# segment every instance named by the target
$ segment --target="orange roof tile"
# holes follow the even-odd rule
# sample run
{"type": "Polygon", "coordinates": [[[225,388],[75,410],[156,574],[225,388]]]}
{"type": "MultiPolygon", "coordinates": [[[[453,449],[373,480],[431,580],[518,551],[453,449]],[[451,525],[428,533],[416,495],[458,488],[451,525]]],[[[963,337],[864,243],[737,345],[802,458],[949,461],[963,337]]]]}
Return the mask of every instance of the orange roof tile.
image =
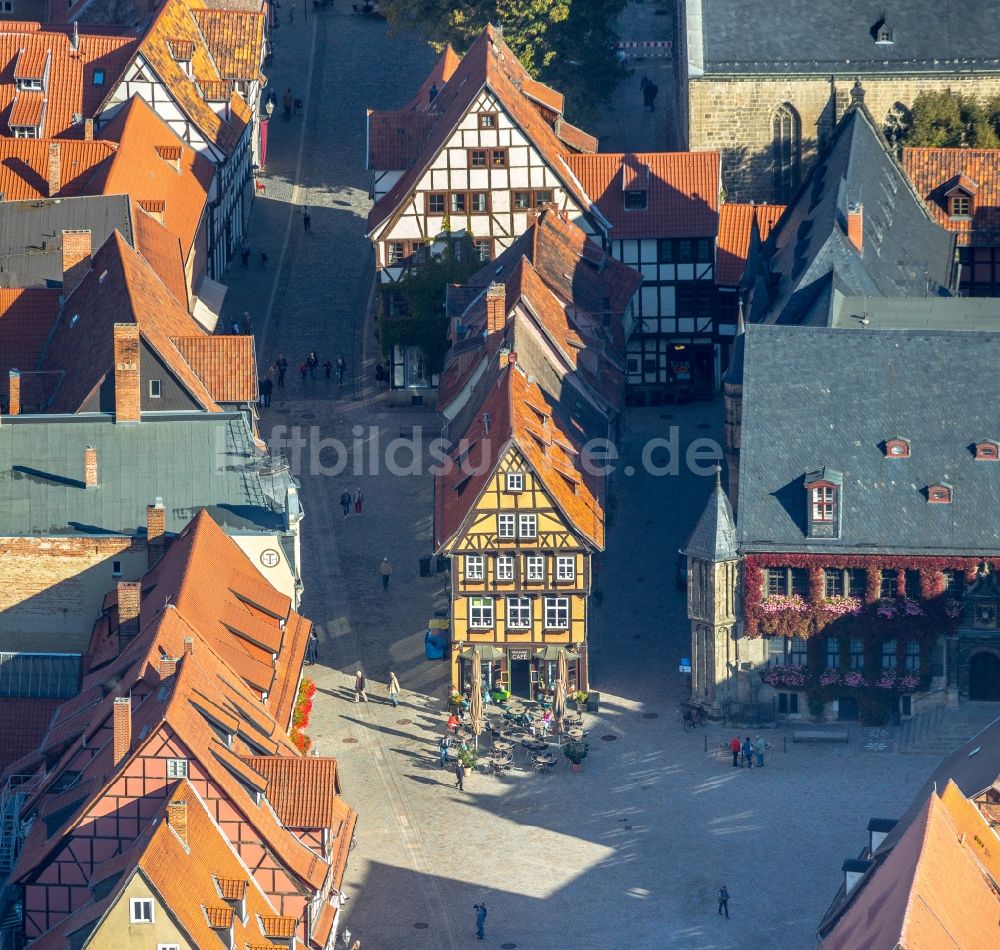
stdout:
{"type": "Polygon", "coordinates": [[[265,29],[265,17],[263,13],[255,13],[244,10],[194,9],[193,13],[223,79],[249,80],[259,78],[265,29]]]}
{"type": "Polygon", "coordinates": [[[311,941],[314,946],[320,948],[326,948],[336,919],[337,909],[327,902],[322,908],[317,918],[311,934],[311,941]]]}
{"type": "Polygon", "coordinates": [[[217,883],[220,894],[225,900],[240,900],[244,897],[247,887],[247,881],[243,878],[218,878],[217,883]]]}
{"type": "MultiPolygon", "coordinates": [[[[36,64],[52,53],[46,95],[45,136],[83,138],[83,123],[73,117],[94,117],[109,89],[124,69],[137,44],[135,36],[112,27],[79,26],[79,50],[71,49],[72,27],[43,26],[37,22],[0,22],[0,119],[10,129],[12,104],[16,96],[25,95],[16,90],[15,67],[23,52],[25,63],[36,64]],[[98,69],[104,74],[102,84],[95,84],[95,74],[98,69]]],[[[37,65],[32,65],[29,71],[37,71],[37,65]]]]}
{"type": "Polygon", "coordinates": [[[715,152],[617,154],[605,153],[567,156],[567,163],[592,201],[612,226],[611,239],[675,237],[713,237],[718,229],[719,199],[721,186],[719,153],[715,152]],[[646,181],[646,209],[628,211],[624,207],[623,191],[627,180],[631,189],[639,178],[646,181]]]}
{"type": "MultiPolygon", "coordinates": [[[[437,121],[426,131],[419,123],[409,130],[420,136],[423,144],[410,143],[405,147],[383,140],[377,112],[369,114],[376,119],[369,125],[376,137],[369,136],[369,156],[413,154],[412,161],[398,181],[372,208],[368,218],[367,232],[373,234],[398,213],[408,200],[420,178],[471,107],[484,86],[488,86],[510,117],[532,143],[572,197],[582,208],[589,209],[590,202],[567,167],[567,157],[577,149],[560,139],[549,120],[550,109],[542,107],[525,93],[524,82],[532,79],[491,25],[487,25],[462,58],[459,64],[433,101],[425,106],[412,101],[403,111],[422,108],[437,121]]],[[[390,122],[384,129],[390,138],[398,134],[390,122]]],[[[370,159],[368,167],[377,168],[370,159]]],[[[552,97],[559,95],[548,89],[552,97]]]]}
{"type": "Polygon", "coordinates": [[[296,918],[287,916],[264,916],[261,921],[263,931],[268,937],[277,938],[285,938],[293,936],[295,932],[296,918]]]}
{"type": "Polygon", "coordinates": [[[7,393],[9,372],[13,367],[25,373],[34,369],[58,315],[60,291],[39,288],[21,289],[0,288],[0,391],[7,393]]]}
{"type": "Polygon", "coordinates": [[[133,216],[135,227],[135,248],[149,264],[176,300],[186,309],[188,303],[187,284],[181,245],[177,237],[151,215],[155,212],[155,207],[148,209],[133,206],[133,216]]]}
{"type": "Polygon", "coordinates": [[[172,342],[192,368],[205,383],[213,397],[218,403],[251,402],[258,398],[258,381],[253,337],[248,335],[214,336],[175,337],[172,342]]]}
{"type": "Polygon", "coordinates": [[[16,94],[8,118],[8,124],[11,129],[20,128],[35,128],[40,130],[40,134],[45,134],[44,121],[46,106],[46,98],[44,93],[40,91],[19,90],[16,94]]]}
{"type": "Polygon", "coordinates": [[[227,929],[233,924],[233,911],[231,907],[205,906],[204,910],[209,927],[213,929],[227,929]]]}
{"type": "Polygon", "coordinates": [[[86,185],[102,162],[109,160],[115,151],[114,144],[102,141],[0,138],[0,193],[5,201],[30,200],[39,198],[77,196],[87,192],[86,185]],[[55,196],[48,194],[48,162],[50,145],[55,145],[59,153],[60,187],[55,196]]]}
{"type": "Polygon", "coordinates": [[[755,226],[760,243],[764,241],[784,211],[784,205],[757,205],[724,203],[720,209],[717,245],[716,282],[719,286],[731,287],[739,285],[743,276],[751,246],[751,240],[755,226]]]}
{"type": "Polygon", "coordinates": [[[336,759],[326,757],[288,758],[273,756],[250,756],[245,759],[249,766],[267,779],[266,796],[284,825],[293,828],[329,828],[335,824],[333,803],[339,791],[339,784],[336,759]]]}
{"type": "Polygon", "coordinates": [[[903,148],[902,165],[918,193],[923,197],[933,220],[941,226],[958,234],[958,242],[962,245],[992,245],[1000,242],[1000,149],[926,148],[903,148]],[[970,217],[950,217],[946,194],[962,177],[972,180],[977,186],[974,193],[973,212],[970,217]]]}
{"type": "Polygon", "coordinates": [[[48,66],[51,60],[51,50],[41,46],[35,45],[19,51],[15,64],[14,73],[14,79],[43,80],[48,66]]]}

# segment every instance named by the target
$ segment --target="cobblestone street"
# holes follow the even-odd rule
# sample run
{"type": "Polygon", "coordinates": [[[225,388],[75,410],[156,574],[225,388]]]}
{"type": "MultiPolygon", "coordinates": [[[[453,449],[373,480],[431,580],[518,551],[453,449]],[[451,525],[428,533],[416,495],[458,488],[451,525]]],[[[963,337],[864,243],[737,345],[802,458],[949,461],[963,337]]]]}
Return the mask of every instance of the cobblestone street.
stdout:
{"type": "MultiPolygon", "coordinates": [[[[690,648],[683,596],[674,586],[674,557],[711,489],[712,479],[688,473],[683,450],[697,437],[722,438],[719,403],[631,411],[614,494],[608,549],[595,565],[595,586],[602,594],[591,624],[592,682],[601,693],[601,712],[585,716],[591,750],[580,775],[560,761],[552,775],[468,776],[464,794],[437,765],[436,744],[443,728],[446,664],[423,659],[423,632],[443,596],[444,574],[420,578],[417,558],[430,553],[432,486],[428,474],[400,476],[373,470],[388,441],[421,426],[425,443],[439,432],[436,416],[428,410],[392,410],[374,384],[375,337],[366,322],[372,274],[371,251],[364,235],[368,179],[363,167],[365,108],[396,107],[422,82],[435,54],[405,35],[390,36],[384,24],[350,14],[350,5],[321,12],[282,7],[270,88],[293,91],[304,107],[289,123],[277,111],[271,125],[264,195],[255,201],[251,266],[230,268],[224,321],[251,313],[262,370],[282,352],[289,361],[288,380],[263,415],[262,432],[272,445],[299,426],[305,594],[301,610],[320,630],[320,663],[309,671],[320,687],[309,731],[320,753],[338,756],[345,799],[361,813],[347,877],[346,925],[367,950],[444,950],[477,946],[546,950],[558,947],[805,948],[814,945],[813,930],[840,883],[840,862],[861,850],[868,818],[900,815],[936,760],[866,747],[862,733],[838,748],[783,746],[782,731],[770,732],[777,751],[765,770],[737,771],[709,751],[725,737],[716,727],[685,734],[675,716],[684,678],[676,669],[690,648]],[[643,453],[651,438],[670,439],[676,425],[680,474],[657,477],[645,470],[643,453]],[[323,360],[343,354],[349,366],[345,383],[300,379],[297,368],[311,349],[323,360]],[[340,492],[360,487],[366,496],[363,516],[342,517],[340,492]],[[354,705],[350,685],[357,668],[368,674],[370,703],[354,705]],[[483,899],[489,907],[485,944],[475,941],[473,904],[483,899]],[[388,706],[384,684],[391,668],[405,691],[399,709],[388,706]],[[319,465],[334,466],[334,438],[349,448],[344,472],[321,475],[319,465]],[[730,921],[717,916],[714,894],[723,881],[732,895],[730,921]],[[389,591],[382,591],[377,568],[384,555],[394,564],[389,591]],[[301,205],[311,209],[311,232],[304,231],[301,205]]],[[[609,139],[601,148],[658,147],[666,142],[609,139]]],[[[662,447],[648,461],[666,463],[662,447]]]]}

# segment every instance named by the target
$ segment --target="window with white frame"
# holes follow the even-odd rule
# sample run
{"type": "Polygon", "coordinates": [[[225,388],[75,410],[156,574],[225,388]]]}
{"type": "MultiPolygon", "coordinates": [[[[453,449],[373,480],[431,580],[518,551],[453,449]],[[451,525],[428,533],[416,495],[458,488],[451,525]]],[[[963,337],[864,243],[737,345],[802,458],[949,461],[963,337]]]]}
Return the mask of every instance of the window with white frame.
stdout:
{"type": "Polygon", "coordinates": [[[494,625],[494,605],[492,597],[471,597],[469,601],[469,627],[475,629],[491,629],[494,625]]]}
{"type": "Polygon", "coordinates": [[[530,629],[532,624],[531,613],[531,597],[512,597],[507,599],[507,620],[506,625],[508,629],[530,629]]]}
{"type": "Polygon", "coordinates": [[[154,918],[153,911],[153,901],[149,898],[132,898],[130,901],[130,923],[153,923],[154,918]]]}
{"type": "Polygon", "coordinates": [[[546,629],[567,629],[569,625],[569,597],[546,597],[544,605],[544,624],[546,629]]]}
{"type": "Polygon", "coordinates": [[[187,776],[188,772],[188,761],[183,758],[171,758],[167,760],[167,777],[174,779],[183,778],[187,776]]]}
{"type": "Polygon", "coordinates": [[[918,672],[920,668],[920,643],[916,640],[911,640],[906,642],[905,655],[905,667],[908,672],[918,672]]]}
{"type": "Polygon", "coordinates": [[[484,576],[484,556],[479,554],[464,555],[465,580],[482,580],[484,576]]]}
{"type": "Polygon", "coordinates": [[[523,491],[524,475],[520,472],[510,472],[506,474],[505,483],[505,491],[515,493],[523,491]]]}
{"type": "Polygon", "coordinates": [[[811,489],[812,501],[812,520],[819,522],[833,522],[834,508],[834,490],[832,486],[818,486],[811,489]]]}
{"type": "Polygon", "coordinates": [[[157,379],[149,379],[149,394],[151,398],[161,398],[161,380],[157,379]]]}
{"type": "Polygon", "coordinates": [[[563,582],[575,580],[576,574],[575,556],[571,555],[561,555],[556,557],[556,579],[563,582]]]}
{"type": "Polygon", "coordinates": [[[514,557],[511,555],[498,555],[496,559],[496,579],[499,581],[512,581],[514,578],[514,557]]]}
{"type": "Polygon", "coordinates": [[[537,534],[537,515],[533,514],[522,514],[518,514],[518,536],[521,538],[535,538],[537,534]]]}
{"type": "Polygon", "coordinates": [[[526,556],[526,579],[529,581],[544,581],[544,555],[531,554],[526,556]]]}
{"type": "Polygon", "coordinates": [[[515,537],[515,514],[498,514],[498,534],[500,538],[509,539],[515,537]]]}

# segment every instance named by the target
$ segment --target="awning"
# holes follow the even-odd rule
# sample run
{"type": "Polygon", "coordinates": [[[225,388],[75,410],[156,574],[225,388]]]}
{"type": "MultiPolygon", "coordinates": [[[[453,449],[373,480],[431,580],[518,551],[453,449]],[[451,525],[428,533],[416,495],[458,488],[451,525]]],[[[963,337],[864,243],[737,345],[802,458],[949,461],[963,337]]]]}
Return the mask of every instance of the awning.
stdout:
{"type": "Polygon", "coordinates": [[[536,657],[549,661],[557,661],[561,651],[565,651],[565,656],[568,661],[575,660],[580,658],[580,654],[571,650],[567,646],[548,645],[537,652],[536,657]]]}
{"type": "Polygon", "coordinates": [[[474,651],[478,650],[480,659],[483,662],[493,661],[501,658],[505,655],[503,651],[489,644],[482,644],[472,647],[468,647],[459,654],[462,659],[471,660],[473,657],[474,651]]]}
{"type": "Polygon", "coordinates": [[[214,333],[228,288],[227,286],[204,276],[196,289],[193,310],[193,317],[210,333],[214,333]]]}

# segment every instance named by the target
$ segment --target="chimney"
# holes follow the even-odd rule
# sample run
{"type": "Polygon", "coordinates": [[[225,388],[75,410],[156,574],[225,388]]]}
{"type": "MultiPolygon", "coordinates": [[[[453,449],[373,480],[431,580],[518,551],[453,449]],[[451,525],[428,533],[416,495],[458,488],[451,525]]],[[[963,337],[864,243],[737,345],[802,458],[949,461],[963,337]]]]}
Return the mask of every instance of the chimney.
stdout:
{"type": "Polygon", "coordinates": [[[189,636],[184,638],[184,655],[189,656],[193,655],[193,638],[189,636]]]}
{"type": "Polygon", "coordinates": [[[60,155],[60,144],[56,141],[50,141],[48,144],[48,156],[47,175],[48,197],[56,197],[61,188],[60,155]]]}
{"type": "Polygon", "coordinates": [[[505,347],[500,349],[498,364],[500,369],[504,369],[511,364],[516,364],[517,360],[517,353],[505,347]]]}
{"type": "Polygon", "coordinates": [[[170,801],[167,806],[167,821],[169,826],[176,834],[186,848],[188,847],[188,830],[187,803],[184,799],[177,801],[170,801]]]}
{"type": "Polygon", "coordinates": [[[117,585],[118,615],[119,627],[118,632],[120,649],[122,648],[138,634],[140,619],[141,581],[118,581],[117,585]]]}
{"type": "Polygon", "coordinates": [[[114,327],[115,419],[116,423],[139,422],[141,414],[140,396],[139,349],[139,326],[134,323],[116,323],[114,327]]]}
{"type": "Polygon", "coordinates": [[[78,286],[92,266],[92,238],[90,230],[63,230],[62,235],[62,259],[63,281],[62,295],[64,299],[78,286]]]}
{"type": "Polygon", "coordinates": [[[166,656],[160,656],[158,664],[158,670],[161,682],[173,676],[176,672],[177,662],[177,658],[166,656]]]}
{"type": "Polygon", "coordinates": [[[486,292],[487,333],[491,334],[502,330],[506,324],[505,303],[505,284],[495,282],[490,284],[486,292]]]}
{"type": "Polygon", "coordinates": [[[147,567],[151,569],[163,555],[165,547],[165,510],[162,497],[157,497],[154,504],[148,505],[146,509],[147,545],[147,567]]]}
{"type": "Polygon", "coordinates": [[[861,254],[863,247],[863,205],[859,202],[853,202],[848,206],[847,221],[847,236],[850,241],[861,254]]]}
{"type": "Polygon", "coordinates": [[[86,445],[84,453],[84,482],[85,488],[93,488],[99,485],[98,461],[96,448],[91,445],[86,445]]]}
{"type": "Polygon", "coordinates": [[[94,118],[84,118],[84,141],[92,141],[94,137],[94,118]]]}
{"type": "Polygon", "coordinates": [[[11,368],[9,372],[9,397],[8,399],[10,415],[19,415],[21,411],[21,384],[20,373],[16,368],[11,368]]]}
{"type": "Polygon", "coordinates": [[[113,744],[114,766],[119,765],[129,753],[131,745],[131,702],[130,697],[115,697],[113,711],[113,744]]]}

